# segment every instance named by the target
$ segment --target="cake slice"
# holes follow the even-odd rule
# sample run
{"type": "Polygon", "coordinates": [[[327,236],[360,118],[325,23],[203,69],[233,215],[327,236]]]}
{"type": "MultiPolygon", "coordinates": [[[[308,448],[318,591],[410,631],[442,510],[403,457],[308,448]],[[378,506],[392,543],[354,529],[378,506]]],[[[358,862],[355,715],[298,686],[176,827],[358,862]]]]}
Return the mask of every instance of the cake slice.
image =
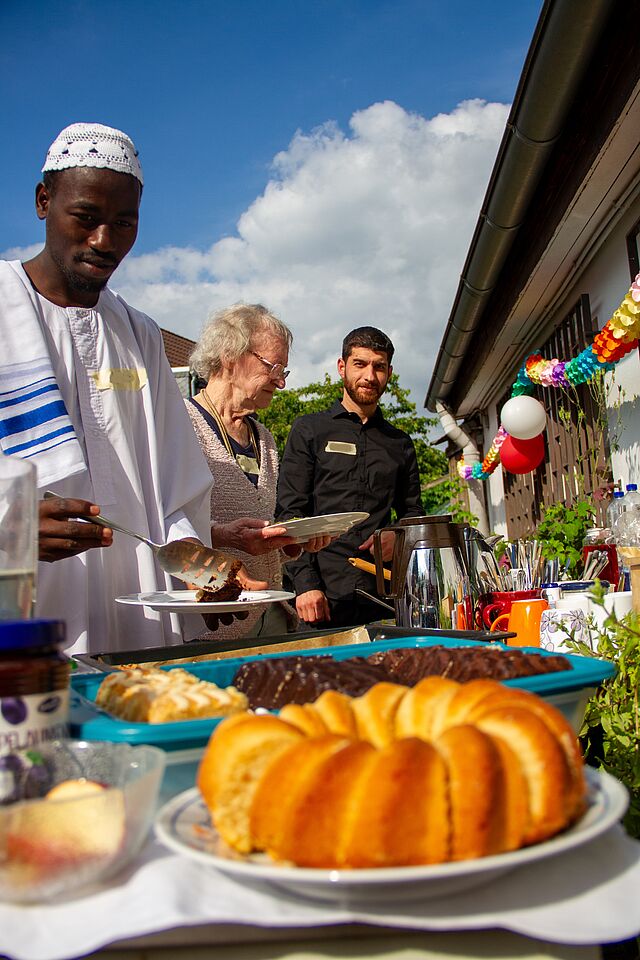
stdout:
{"type": "Polygon", "coordinates": [[[238,600],[242,592],[242,586],[240,582],[237,578],[237,574],[242,565],[240,561],[236,560],[231,563],[228,574],[222,585],[218,587],[208,586],[203,588],[196,593],[196,601],[205,603],[218,602],[229,602],[238,600]]]}

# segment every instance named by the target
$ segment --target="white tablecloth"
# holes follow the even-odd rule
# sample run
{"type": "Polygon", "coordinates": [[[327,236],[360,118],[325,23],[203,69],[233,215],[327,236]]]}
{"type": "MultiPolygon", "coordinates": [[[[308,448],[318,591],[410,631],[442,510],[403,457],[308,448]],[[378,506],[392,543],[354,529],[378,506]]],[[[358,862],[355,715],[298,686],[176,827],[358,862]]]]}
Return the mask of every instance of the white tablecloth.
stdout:
{"type": "Polygon", "coordinates": [[[502,930],[442,932],[390,930],[378,927],[351,925],[291,931],[217,925],[186,928],[140,939],[133,946],[131,941],[91,953],[85,960],[355,960],[466,960],[602,960],[600,946],[574,946],[550,943],[502,930]],[[246,941],[253,934],[254,940],[246,941]]]}
{"type": "Polygon", "coordinates": [[[17,960],[68,960],[119,940],[178,927],[214,923],[245,924],[260,927],[306,928],[339,923],[361,923],[416,930],[441,931],[501,928],[557,943],[596,944],[626,939],[640,933],[640,843],[630,839],[618,825],[604,835],[568,853],[526,865],[473,889],[446,898],[384,904],[356,909],[299,898],[279,890],[243,885],[227,878],[213,869],[166,850],[157,842],[151,840],[134,865],[118,878],[70,901],[29,906],[0,904],[0,953],[17,960]]]}

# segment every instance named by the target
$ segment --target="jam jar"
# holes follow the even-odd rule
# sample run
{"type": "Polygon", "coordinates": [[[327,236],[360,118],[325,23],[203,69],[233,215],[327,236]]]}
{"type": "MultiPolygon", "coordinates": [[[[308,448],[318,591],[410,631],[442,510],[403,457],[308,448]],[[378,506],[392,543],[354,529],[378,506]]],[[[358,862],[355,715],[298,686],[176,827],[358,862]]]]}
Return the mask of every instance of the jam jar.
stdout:
{"type": "Polygon", "coordinates": [[[32,619],[16,621],[0,621],[0,756],[31,749],[37,749],[41,743],[66,736],[69,700],[69,683],[70,661],[60,652],[65,638],[65,625],[61,621],[32,619]]]}

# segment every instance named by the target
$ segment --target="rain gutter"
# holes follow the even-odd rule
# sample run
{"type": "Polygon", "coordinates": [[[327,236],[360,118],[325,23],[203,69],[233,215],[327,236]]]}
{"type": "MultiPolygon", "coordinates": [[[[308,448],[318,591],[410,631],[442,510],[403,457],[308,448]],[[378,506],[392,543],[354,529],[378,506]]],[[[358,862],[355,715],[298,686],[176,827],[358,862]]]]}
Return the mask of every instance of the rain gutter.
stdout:
{"type": "Polygon", "coordinates": [[[447,324],[424,405],[435,412],[437,400],[445,400],[453,387],[476,330],[480,326],[488,299],[498,282],[503,265],[522,224],[538,183],[576,95],[605,22],[616,6],[615,0],[545,0],[519,83],[447,324]]]}

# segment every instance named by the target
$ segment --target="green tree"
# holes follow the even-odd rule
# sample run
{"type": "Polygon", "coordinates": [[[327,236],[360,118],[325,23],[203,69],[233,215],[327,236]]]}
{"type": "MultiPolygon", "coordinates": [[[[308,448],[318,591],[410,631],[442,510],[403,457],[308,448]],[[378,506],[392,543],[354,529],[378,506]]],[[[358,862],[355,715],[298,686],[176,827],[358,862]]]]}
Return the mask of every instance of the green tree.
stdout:
{"type": "MultiPolygon", "coordinates": [[[[410,435],[415,445],[422,487],[422,496],[425,513],[429,513],[448,502],[450,496],[447,457],[431,445],[428,438],[429,429],[437,424],[438,420],[418,415],[415,404],[409,399],[409,391],[401,388],[397,374],[392,374],[385,394],[380,404],[383,414],[390,422],[410,435]]],[[[292,422],[296,417],[309,413],[319,412],[329,407],[342,396],[343,388],[342,381],[325,374],[324,380],[301,387],[277,391],[268,409],[260,412],[259,418],[273,435],[281,458],[292,422]]]]}

